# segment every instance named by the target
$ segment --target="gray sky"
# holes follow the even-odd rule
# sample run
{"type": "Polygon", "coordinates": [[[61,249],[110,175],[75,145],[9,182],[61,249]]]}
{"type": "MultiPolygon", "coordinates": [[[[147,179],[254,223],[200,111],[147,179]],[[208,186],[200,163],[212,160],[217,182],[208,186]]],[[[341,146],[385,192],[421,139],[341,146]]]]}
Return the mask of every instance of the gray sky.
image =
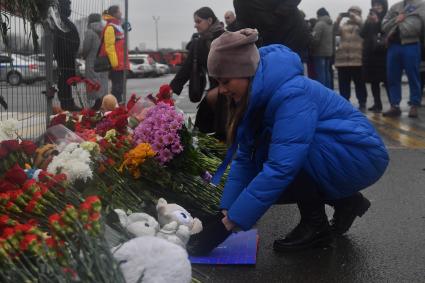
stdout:
{"type": "MultiPolygon", "coordinates": [[[[187,41],[194,31],[193,24],[193,12],[199,8],[204,6],[208,6],[212,8],[221,21],[223,19],[224,13],[228,10],[233,10],[233,0],[129,0],[129,21],[131,22],[133,29],[130,36],[130,41],[131,47],[135,47],[140,43],[145,43],[148,48],[155,48],[155,26],[152,17],[154,15],[160,17],[159,28],[159,42],[160,48],[170,47],[175,48],[180,48],[183,41],[187,41]]],[[[347,11],[350,6],[355,4],[361,7],[365,17],[370,7],[371,0],[302,0],[299,7],[307,14],[307,18],[314,17],[317,10],[321,7],[326,7],[334,20],[339,12],[347,11]]],[[[389,0],[390,5],[396,2],[395,0],[389,0]]]]}

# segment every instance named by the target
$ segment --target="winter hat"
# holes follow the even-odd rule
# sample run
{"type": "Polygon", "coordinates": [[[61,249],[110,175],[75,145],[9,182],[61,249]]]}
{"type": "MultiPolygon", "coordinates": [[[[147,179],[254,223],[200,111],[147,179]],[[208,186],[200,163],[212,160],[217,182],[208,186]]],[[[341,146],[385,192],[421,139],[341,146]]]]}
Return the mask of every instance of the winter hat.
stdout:
{"type": "Polygon", "coordinates": [[[96,14],[96,13],[94,14],[90,14],[88,17],[88,24],[94,23],[101,22],[102,18],[100,14],[96,14]]]}
{"type": "Polygon", "coordinates": [[[254,76],[256,72],[260,58],[259,52],[255,44],[258,39],[258,31],[253,29],[245,29],[235,32],[225,32],[218,38],[212,42],[210,52],[208,58],[208,71],[210,76],[217,78],[245,78],[254,76]]]}
{"type": "Polygon", "coordinates": [[[351,12],[349,11],[358,12],[361,16],[362,12],[362,9],[358,6],[351,6],[348,11],[351,12]]]}
{"type": "Polygon", "coordinates": [[[328,11],[323,7],[321,8],[317,11],[317,16],[319,17],[326,16],[330,16],[328,11]]]}

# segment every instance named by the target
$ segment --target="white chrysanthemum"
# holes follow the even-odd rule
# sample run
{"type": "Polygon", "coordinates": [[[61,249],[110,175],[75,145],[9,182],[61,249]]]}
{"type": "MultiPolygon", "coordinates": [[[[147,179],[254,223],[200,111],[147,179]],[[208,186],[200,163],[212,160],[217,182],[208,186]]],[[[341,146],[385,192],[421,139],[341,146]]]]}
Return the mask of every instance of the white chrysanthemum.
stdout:
{"type": "Polygon", "coordinates": [[[78,144],[72,143],[65,147],[64,151],[57,156],[53,158],[52,162],[48,165],[47,171],[53,174],[64,173],[67,177],[69,181],[74,182],[77,180],[81,180],[86,181],[93,177],[93,173],[91,167],[90,168],[91,163],[90,154],[86,149],[80,148],[78,144]]]}
{"type": "Polygon", "coordinates": [[[17,131],[19,124],[19,122],[15,119],[9,119],[5,121],[0,121],[0,141],[12,139],[14,139],[16,131],[17,131]]]}

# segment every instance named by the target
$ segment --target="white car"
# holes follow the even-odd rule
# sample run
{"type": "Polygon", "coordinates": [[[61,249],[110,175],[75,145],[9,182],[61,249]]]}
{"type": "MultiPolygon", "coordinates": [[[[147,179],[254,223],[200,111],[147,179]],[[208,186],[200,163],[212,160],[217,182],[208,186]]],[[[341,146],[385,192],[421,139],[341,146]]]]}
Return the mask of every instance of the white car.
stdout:
{"type": "Polygon", "coordinates": [[[159,63],[156,62],[155,65],[155,71],[157,76],[161,76],[167,74],[171,73],[170,72],[170,69],[168,65],[163,64],[159,63]]]}
{"type": "Polygon", "coordinates": [[[4,81],[8,82],[11,86],[19,86],[22,82],[31,83],[37,80],[44,79],[46,76],[45,64],[41,62],[35,60],[31,60],[25,56],[14,54],[0,53],[0,81],[4,81]]]}
{"type": "Polygon", "coordinates": [[[149,77],[155,75],[155,67],[153,59],[149,57],[151,56],[145,55],[139,55],[131,54],[130,56],[129,54],[130,68],[129,77],[149,77]]]}

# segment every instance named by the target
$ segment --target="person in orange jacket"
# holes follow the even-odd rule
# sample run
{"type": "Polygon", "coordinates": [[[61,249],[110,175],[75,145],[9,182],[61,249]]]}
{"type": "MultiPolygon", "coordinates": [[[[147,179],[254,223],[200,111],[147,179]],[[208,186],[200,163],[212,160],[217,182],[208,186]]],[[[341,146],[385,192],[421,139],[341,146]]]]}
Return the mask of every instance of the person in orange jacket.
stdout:
{"type": "Polygon", "coordinates": [[[112,82],[112,93],[117,99],[120,104],[124,102],[122,97],[124,85],[124,72],[129,66],[128,62],[125,62],[125,43],[124,30],[122,26],[122,14],[119,6],[114,5],[108,8],[103,14],[103,18],[107,23],[103,31],[103,40],[100,55],[107,56],[110,62],[112,69],[110,73],[110,77],[112,82]]]}

